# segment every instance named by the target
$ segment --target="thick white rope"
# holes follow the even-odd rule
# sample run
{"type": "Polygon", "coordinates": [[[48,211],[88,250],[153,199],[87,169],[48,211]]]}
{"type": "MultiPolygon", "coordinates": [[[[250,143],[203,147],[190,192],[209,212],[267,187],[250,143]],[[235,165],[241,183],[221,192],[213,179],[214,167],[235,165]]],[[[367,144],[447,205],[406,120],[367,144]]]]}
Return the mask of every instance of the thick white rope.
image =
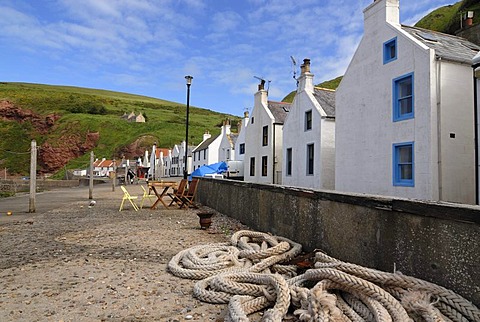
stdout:
{"type": "Polygon", "coordinates": [[[405,322],[409,321],[442,322],[480,322],[480,310],[466,299],[448,289],[426,281],[396,273],[387,273],[340,261],[320,252],[315,253],[315,267],[297,276],[297,266],[285,264],[301,253],[301,245],[285,238],[257,232],[243,230],[233,234],[229,243],[224,243],[195,246],[180,252],[171,259],[167,267],[171,273],[182,278],[197,279],[193,291],[194,296],[201,301],[212,303],[228,303],[228,312],[225,321],[246,322],[251,320],[247,317],[256,312],[263,311],[263,321],[278,322],[293,314],[299,321],[360,322],[405,322]]]}

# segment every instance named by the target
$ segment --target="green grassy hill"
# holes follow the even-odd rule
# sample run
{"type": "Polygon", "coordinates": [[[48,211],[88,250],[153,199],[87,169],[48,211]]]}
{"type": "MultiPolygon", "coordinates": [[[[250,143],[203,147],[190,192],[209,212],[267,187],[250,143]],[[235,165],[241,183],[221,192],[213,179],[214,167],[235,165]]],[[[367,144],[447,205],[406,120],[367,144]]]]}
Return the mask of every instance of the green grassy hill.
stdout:
{"type": "Polygon", "coordinates": [[[416,23],[414,26],[445,33],[453,34],[461,28],[460,21],[461,15],[469,11],[474,11],[473,24],[480,23],[480,0],[464,0],[448,6],[441,7],[431,12],[416,23]]]}
{"type": "MultiPolygon", "coordinates": [[[[38,147],[46,142],[53,148],[64,148],[69,143],[66,138],[76,137],[83,141],[88,133],[99,132],[99,139],[93,150],[97,158],[120,158],[126,146],[140,139],[142,146],[149,147],[155,142],[161,147],[169,148],[185,139],[185,124],[186,106],[178,103],[137,95],[101,90],[74,87],[21,83],[4,83],[0,84],[0,101],[7,100],[23,110],[29,110],[43,117],[56,113],[60,117],[46,134],[39,131],[31,121],[20,122],[0,118],[0,169],[7,168],[8,172],[25,175],[29,173],[29,152],[31,139],[35,139],[38,147]],[[131,123],[121,119],[122,114],[131,112],[142,113],[147,119],[147,123],[131,123]]],[[[209,130],[214,135],[218,134],[223,120],[229,118],[232,122],[232,130],[236,128],[237,117],[191,106],[189,122],[189,143],[193,145],[201,142],[205,130],[209,130]]],[[[84,155],[68,161],[67,170],[82,167],[88,164],[89,152],[84,155]]]]}

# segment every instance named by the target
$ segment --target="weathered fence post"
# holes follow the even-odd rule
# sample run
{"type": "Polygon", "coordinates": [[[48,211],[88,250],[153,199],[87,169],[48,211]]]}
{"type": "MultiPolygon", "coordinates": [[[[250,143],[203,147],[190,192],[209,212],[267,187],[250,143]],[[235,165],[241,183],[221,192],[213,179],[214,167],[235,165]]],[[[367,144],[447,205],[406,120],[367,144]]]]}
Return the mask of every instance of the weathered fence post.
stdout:
{"type": "Polygon", "coordinates": [[[95,152],[91,151],[90,158],[90,162],[89,177],[90,175],[89,182],[89,199],[93,199],[93,169],[94,157],[94,153],[95,152]]]}
{"type": "Polygon", "coordinates": [[[30,185],[29,206],[29,213],[34,213],[35,211],[35,207],[36,185],[36,178],[37,156],[37,152],[36,141],[32,139],[31,146],[31,152],[30,173],[30,185]]]}

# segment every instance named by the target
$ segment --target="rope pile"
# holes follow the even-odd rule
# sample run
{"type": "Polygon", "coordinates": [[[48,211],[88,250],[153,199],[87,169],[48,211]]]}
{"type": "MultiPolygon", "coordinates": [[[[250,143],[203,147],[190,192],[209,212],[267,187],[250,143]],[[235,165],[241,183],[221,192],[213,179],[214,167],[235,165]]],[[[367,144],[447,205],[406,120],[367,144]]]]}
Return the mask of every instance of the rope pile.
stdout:
{"type": "Polygon", "coordinates": [[[301,254],[301,245],[285,238],[257,232],[243,230],[233,234],[229,243],[221,243],[195,246],[180,252],[172,258],[168,265],[169,272],[179,277],[198,280],[193,289],[194,296],[201,301],[219,304],[228,304],[228,312],[225,321],[250,322],[248,316],[256,312],[263,312],[263,321],[323,321],[327,322],[374,321],[471,322],[480,321],[480,310],[470,302],[452,291],[432,283],[398,273],[388,273],[337,260],[321,252],[316,251],[314,267],[298,275],[299,265],[287,264],[301,254]]]}

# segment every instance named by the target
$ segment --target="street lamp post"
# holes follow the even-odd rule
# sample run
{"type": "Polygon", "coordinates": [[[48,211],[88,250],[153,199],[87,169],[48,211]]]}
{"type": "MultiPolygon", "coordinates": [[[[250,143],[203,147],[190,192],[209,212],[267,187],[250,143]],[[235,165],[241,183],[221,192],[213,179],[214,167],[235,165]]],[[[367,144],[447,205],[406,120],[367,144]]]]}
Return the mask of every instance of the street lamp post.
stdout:
{"type": "Polygon", "coordinates": [[[187,88],[187,95],[186,116],[186,127],[185,142],[185,146],[184,167],[184,179],[187,179],[188,173],[188,168],[187,170],[188,162],[188,136],[189,118],[190,88],[192,81],[193,77],[191,76],[185,76],[187,88]]]}

